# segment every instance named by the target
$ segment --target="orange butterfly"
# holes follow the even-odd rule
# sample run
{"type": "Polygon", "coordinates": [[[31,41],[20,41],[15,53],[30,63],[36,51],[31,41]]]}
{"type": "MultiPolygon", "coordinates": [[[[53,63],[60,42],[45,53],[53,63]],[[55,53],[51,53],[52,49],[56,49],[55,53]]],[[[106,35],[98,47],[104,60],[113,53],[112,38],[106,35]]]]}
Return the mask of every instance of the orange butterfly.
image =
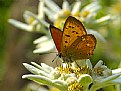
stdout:
{"type": "Polygon", "coordinates": [[[57,49],[59,53],[59,57],[62,57],[65,63],[66,62],[72,62],[76,60],[82,59],[86,59],[90,58],[93,54],[96,44],[96,38],[91,34],[87,34],[86,30],[82,23],[78,20],[75,18],[71,16],[69,16],[66,21],[64,25],[63,31],[62,31],[59,29],[51,25],[50,26],[50,31],[55,44],[57,49]]]}

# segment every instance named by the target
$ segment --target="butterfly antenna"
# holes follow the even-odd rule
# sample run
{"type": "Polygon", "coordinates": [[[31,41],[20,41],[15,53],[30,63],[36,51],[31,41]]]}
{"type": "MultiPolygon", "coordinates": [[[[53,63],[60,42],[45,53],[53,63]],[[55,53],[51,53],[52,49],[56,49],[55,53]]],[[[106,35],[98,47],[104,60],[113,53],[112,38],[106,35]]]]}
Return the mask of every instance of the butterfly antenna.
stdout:
{"type": "Polygon", "coordinates": [[[58,67],[57,60],[59,58],[58,53],[56,56],[52,61],[52,62],[56,61],[56,64],[58,67]]]}
{"type": "Polygon", "coordinates": [[[39,55],[41,55],[53,53],[59,53],[57,52],[49,52],[47,53],[39,53],[39,55]]]}
{"type": "MultiPolygon", "coordinates": [[[[52,61],[53,63],[57,58],[58,60],[59,55],[58,53],[56,56],[52,61]]],[[[56,60],[56,62],[57,62],[57,61],[56,60]]]]}

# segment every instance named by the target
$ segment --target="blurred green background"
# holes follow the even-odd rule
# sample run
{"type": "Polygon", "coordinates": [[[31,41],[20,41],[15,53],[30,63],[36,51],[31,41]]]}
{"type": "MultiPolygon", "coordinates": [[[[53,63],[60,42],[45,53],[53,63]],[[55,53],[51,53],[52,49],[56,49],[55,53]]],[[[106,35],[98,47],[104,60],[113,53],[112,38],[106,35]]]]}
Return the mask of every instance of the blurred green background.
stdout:
{"type": "MultiPolygon", "coordinates": [[[[26,62],[37,61],[38,63],[43,61],[40,55],[34,54],[32,52],[35,47],[33,44],[33,40],[34,40],[42,35],[41,34],[35,33],[29,33],[16,28],[9,24],[8,23],[8,19],[11,18],[19,20],[24,22],[23,17],[23,13],[25,10],[29,10],[35,13],[37,13],[38,0],[0,0],[0,88],[2,88],[2,90],[0,91],[25,91],[24,88],[25,84],[29,81],[21,79],[21,76],[26,73],[27,73],[25,68],[22,65],[23,62],[26,62]]],[[[121,67],[120,60],[121,62],[121,4],[120,0],[100,0],[100,4],[103,6],[101,11],[99,11],[99,15],[111,14],[115,16],[116,17],[113,21],[109,21],[107,25],[100,28],[98,31],[106,40],[106,44],[100,43],[98,43],[98,47],[95,52],[95,57],[92,58],[94,65],[99,59],[103,60],[108,67],[112,69],[114,69],[120,67],[121,67]]],[[[62,4],[62,0],[58,1],[59,0],[53,0],[56,2],[60,5],[62,4]]],[[[85,0],[85,2],[89,2],[92,0],[85,0]]],[[[72,3],[73,0],[69,1],[72,3]]]]}
{"type": "Polygon", "coordinates": [[[7,37],[8,27],[7,20],[8,22],[7,18],[8,19],[10,14],[9,13],[9,9],[13,1],[14,0],[0,0],[0,60],[1,58],[0,65],[0,76],[1,76],[4,70],[2,70],[4,63],[3,64],[4,60],[4,58],[5,56],[4,57],[5,51],[5,46],[7,37]]]}

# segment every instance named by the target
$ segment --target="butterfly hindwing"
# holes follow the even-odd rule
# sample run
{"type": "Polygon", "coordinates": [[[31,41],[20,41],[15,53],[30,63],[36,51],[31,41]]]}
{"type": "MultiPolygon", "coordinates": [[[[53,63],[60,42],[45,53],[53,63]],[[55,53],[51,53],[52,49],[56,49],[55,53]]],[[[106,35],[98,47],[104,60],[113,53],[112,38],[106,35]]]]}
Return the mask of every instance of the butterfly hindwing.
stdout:
{"type": "Polygon", "coordinates": [[[53,39],[55,44],[58,51],[59,53],[61,50],[61,46],[60,48],[62,39],[62,34],[63,32],[59,29],[51,25],[50,24],[50,29],[51,35],[53,39]]]}
{"type": "Polygon", "coordinates": [[[70,47],[67,49],[69,50],[67,50],[69,55],[72,55],[71,58],[72,56],[72,59],[76,60],[81,59],[85,59],[90,58],[93,54],[96,44],[96,38],[93,36],[95,35],[89,34],[85,35],[84,35],[80,37],[72,43],[70,47]]]}
{"type": "Polygon", "coordinates": [[[66,55],[66,49],[79,37],[83,35],[86,35],[87,33],[83,25],[80,21],[75,18],[71,16],[69,16],[66,21],[64,25],[62,39],[61,48],[61,52],[62,50],[63,55],[66,55]]]}

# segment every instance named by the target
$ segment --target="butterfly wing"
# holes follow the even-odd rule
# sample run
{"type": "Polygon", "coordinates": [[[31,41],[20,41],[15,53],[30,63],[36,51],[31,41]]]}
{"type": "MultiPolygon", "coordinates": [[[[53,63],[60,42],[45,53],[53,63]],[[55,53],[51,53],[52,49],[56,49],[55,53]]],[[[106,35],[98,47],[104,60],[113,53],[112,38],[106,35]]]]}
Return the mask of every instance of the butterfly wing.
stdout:
{"type": "Polygon", "coordinates": [[[74,60],[82,59],[86,59],[90,58],[93,54],[96,44],[96,37],[95,39],[94,35],[90,34],[86,35],[84,35],[80,37],[72,43],[70,47],[67,49],[69,50],[67,50],[69,55],[71,55],[71,58],[74,60]]]}
{"type": "Polygon", "coordinates": [[[59,29],[51,25],[50,24],[50,29],[51,35],[53,39],[55,44],[58,51],[59,53],[61,50],[60,46],[61,46],[62,35],[62,31],[59,29]]]}
{"type": "Polygon", "coordinates": [[[66,50],[77,38],[83,35],[86,35],[87,33],[83,25],[80,21],[75,18],[71,16],[69,16],[66,21],[64,25],[63,33],[62,37],[61,50],[63,57],[65,55],[66,56],[67,55],[66,50]]]}

